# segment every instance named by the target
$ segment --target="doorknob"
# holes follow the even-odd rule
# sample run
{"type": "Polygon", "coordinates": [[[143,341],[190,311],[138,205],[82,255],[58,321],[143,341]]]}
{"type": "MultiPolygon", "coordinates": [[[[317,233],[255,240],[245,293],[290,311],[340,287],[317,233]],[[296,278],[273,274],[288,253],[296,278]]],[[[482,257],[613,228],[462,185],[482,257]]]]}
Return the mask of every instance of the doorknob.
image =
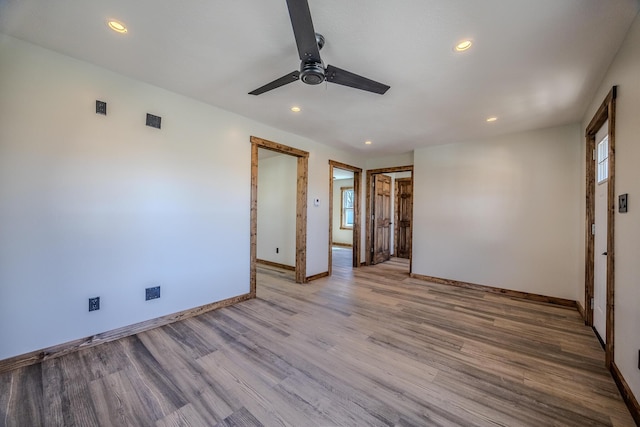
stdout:
{"type": "Polygon", "coordinates": [[[607,255],[607,252],[606,251],[601,254],[603,255],[607,255]]]}

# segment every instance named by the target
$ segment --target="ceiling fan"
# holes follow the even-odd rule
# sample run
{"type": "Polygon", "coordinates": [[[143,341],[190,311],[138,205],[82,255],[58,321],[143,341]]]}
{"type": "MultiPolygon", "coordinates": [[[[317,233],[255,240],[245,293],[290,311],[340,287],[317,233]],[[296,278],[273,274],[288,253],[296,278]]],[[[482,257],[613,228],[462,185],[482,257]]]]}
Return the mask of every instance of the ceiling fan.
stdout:
{"type": "Polygon", "coordinates": [[[287,0],[288,7],[301,64],[299,70],[294,71],[250,92],[251,95],[258,95],[301,79],[305,84],[317,85],[325,81],[379,94],[383,94],[391,87],[328,64],[325,69],[319,53],[325,43],[325,39],[321,34],[315,33],[307,0],[287,0]]]}

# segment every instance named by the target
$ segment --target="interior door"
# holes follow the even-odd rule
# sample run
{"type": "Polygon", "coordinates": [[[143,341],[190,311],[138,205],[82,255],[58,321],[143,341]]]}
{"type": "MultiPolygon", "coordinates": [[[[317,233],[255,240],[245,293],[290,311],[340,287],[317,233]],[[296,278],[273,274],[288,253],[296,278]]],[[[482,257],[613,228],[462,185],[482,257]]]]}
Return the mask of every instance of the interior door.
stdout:
{"type": "Polygon", "coordinates": [[[412,240],[411,223],[412,213],[412,178],[400,178],[396,180],[396,197],[395,236],[395,257],[410,259],[412,240]]]}
{"type": "Polygon", "coordinates": [[[595,160],[596,164],[595,208],[594,265],[594,281],[593,326],[604,344],[606,341],[606,318],[607,296],[607,242],[608,222],[607,217],[608,211],[607,207],[608,201],[608,142],[607,135],[608,123],[605,123],[596,136],[596,151],[595,160]]]}
{"type": "Polygon", "coordinates": [[[383,174],[376,174],[374,177],[374,193],[373,214],[374,218],[373,247],[374,250],[372,263],[376,264],[390,259],[391,216],[391,177],[383,174]]]}

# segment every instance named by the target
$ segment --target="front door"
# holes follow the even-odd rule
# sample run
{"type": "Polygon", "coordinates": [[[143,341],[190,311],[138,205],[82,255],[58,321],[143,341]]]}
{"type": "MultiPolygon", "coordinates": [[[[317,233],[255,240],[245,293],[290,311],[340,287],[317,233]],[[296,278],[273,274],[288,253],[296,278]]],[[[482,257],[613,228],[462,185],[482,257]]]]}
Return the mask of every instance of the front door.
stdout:
{"type": "Polygon", "coordinates": [[[383,174],[376,174],[374,177],[374,196],[373,213],[374,221],[373,246],[374,250],[372,263],[376,264],[390,259],[391,207],[391,177],[383,174]]]}
{"type": "Polygon", "coordinates": [[[412,178],[400,178],[396,180],[396,201],[395,208],[396,212],[395,219],[395,257],[410,259],[412,241],[411,225],[412,211],[412,178]]]}
{"type": "Polygon", "coordinates": [[[594,265],[594,277],[593,326],[604,344],[606,341],[606,318],[607,296],[607,243],[608,223],[607,219],[608,211],[607,207],[608,199],[608,122],[605,123],[596,135],[595,176],[595,208],[594,265]]]}

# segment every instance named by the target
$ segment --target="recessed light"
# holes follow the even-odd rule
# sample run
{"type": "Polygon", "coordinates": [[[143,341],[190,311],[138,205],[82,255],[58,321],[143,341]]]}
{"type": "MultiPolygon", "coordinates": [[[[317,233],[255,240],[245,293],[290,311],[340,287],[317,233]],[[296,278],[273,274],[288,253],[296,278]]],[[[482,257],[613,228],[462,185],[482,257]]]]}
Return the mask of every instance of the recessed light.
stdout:
{"type": "Polygon", "coordinates": [[[466,51],[467,50],[471,47],[473,43],[472,41],[467,39],[467,40],[460,41],[459,43],[455,45],[455,51],[460,52],[466,51]]]}
{"type": "Polygon", "coordinates": [[[301,110],[301,108],[297,106],[293,106],[292,108],[291,106],[291,111],[294,112],[300,112],[301,110]]]}
{"type": "Polygon", "coordinates": [[[490,117],[485,120],[488,122],[493,122],[497,121],[497,117],[490,117]]]}
{"type": "Polygon", "coordinates": [[[366,141],[365,142],[366,145],[371,145],[372,143],[372,141],[368,140],[366,141]]]}
{"type": "Polygon", "coordinates": [[[107,22],[108,27],[114,31],[122,34],[127,33],[128,30],[124,24],[118,21],[114,20],[111,20],[107,22]]]}

